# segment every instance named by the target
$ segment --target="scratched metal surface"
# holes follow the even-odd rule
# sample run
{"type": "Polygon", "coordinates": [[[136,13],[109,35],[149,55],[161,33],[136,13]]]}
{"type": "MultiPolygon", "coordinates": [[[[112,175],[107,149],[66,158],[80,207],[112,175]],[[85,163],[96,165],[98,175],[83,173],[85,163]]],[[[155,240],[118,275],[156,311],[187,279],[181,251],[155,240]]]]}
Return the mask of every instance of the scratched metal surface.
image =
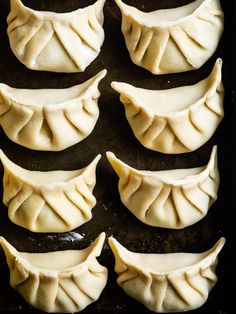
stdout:
{"type": "MultiPolygon", "coordinates": [[[[228,241],[220,257],[218,269],[219,281],[211,293],[207,303],[193,313],[231,313],[227,287],[231,281],[231,267],[233,224],[231,202],[232,164],[232,107],[231,94],[235,98],[230,80],[232,66],[232,43],[227,39],[230,32],[235,14],[232,1],[221,1],[226,15],[226,26],[225,33],[216,54],[200,70],[183,74],[156,76],[132,64],[125,46],[120,29],[120,13],[113,0],[107,0],[104,11],[106,38],[100,55],[83,73],[73,74],[60,74],[31,71],[18,62],[10,49],[6,32],[6,18],[9,11],[9,0],[0,0],[0,81],[14,87],[25,88],[64,88],[84,81],[102,69],[107,67],[108,75],[99,87],[102,94],[99,101],[100,117],[93,133],[81,143],[59,153],[32,151],[11,142],[0,128],[0,146],[9,157],[23,167],[36,170],[76,169],[84,166],[100,152],[103,157],[98,167],[95,193],[97,204],[93,211],[93,219],[81,227],[71,232],[63,234],[40,234],[32,233],[15,225],[8,220],[6,207],[1,203],[0,216],[0,234],[4,236],[19,250],[33,252],[47,252],[53,250],[73,249],[86,247],[102,230],[106,232],[107,236],[113,235],[131,250],[142,252],[199,252],[210,248],[221,235],[225,236],[228,241]],[[224,82],[226,89],[225,109],[226,117],[211,140],[201,148],[193,153],[174,156],[161,154],[147,150],[135,139],[124,115],[124,110],[118,99],[118,95],[111,90],[109,83],[113,80],[125,81],[141,87],[163,89],[176,86],[195,83],[209,74],[215,60],[220,55],[224,60],[224,82]],[[155,170],[193,167],[207,164],[213,144],[219,145],[219,167],[221,175],[221,183],[218,201],[213,205],[206,218],[195,225],[185,229],[176,231],[150,227],[139,222],[121,203],[117,188],[117,178],[105,158],[105,152],[110,149],[120,158],[136,168],[155,170]]],[[[149,312],[139,303],[130,298],[117,286],[112,253],[106,243],[100,261],[109,268],[109,282],[99,300],[87,308],[83,313],[121,313],[134,311],[138,313],[149,312]]],[[[9,285],[9,273],[2,250],[0,250],[0,311],[18,312],[22,313],[35,311],[9,285]]],[[[91,0],[55,0],[51,1],[25,0],[25,4],[35,9],[62,12],[70,11],[95,2],[91,0]]],[[[192,2],[189,0],[127,0],[126,2],[146,11],[162,8],[179,6],[192,2]]],[[[0,171],[2,176],[3,170],[1,165],[0,171]]]]}

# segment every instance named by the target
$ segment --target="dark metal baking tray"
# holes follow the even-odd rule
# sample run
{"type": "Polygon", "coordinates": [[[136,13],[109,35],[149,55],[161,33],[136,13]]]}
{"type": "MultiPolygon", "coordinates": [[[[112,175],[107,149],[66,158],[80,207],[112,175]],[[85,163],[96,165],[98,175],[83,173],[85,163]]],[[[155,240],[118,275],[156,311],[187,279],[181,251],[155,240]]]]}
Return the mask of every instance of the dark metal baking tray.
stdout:
{"type": "MultiPolygon", "coordinates": [[[[233,227],[235,220],[232,207],[232,153],[234,128],[233,119],[235,115],[232,102],[236,100],[231,78],[234,66],[232,57],[235,50],[232,39],[236,13],[234,1],[221,0],[225,14],[225,31],[216,54],[199,70],[182,74],[155,76],[143,69],[131,63],[120,28],[120,13],[113,0],[107,0],[105,7],[105,26],[106,38],[100,55],[83,73],[73,74],[61,74],[31,71],[19,63],[11,51],[8,41],[6,19],[9,9],[9,0],[0,0],[0,81],[14,87],[25,88],[62,88],[71,86],[84,81],[102,69],[107,67],[108,75],[100,85],[101,97],[99,101],[100,117],[92,134],[82,142],[62,152],[41,152],[29,150],[11,142],[0,129],[0,148],[14,161],[25,168],[37,170],[76,169],[84,166],[100,152],[103,157],[98,167],[95,194],[97,201],[92,220],[74,231],[63,234],[35,234],[15,225],[8,220],[6,207],[1,203],[0,218],[0,233],[21,251],[44,252],[55,250],[84,248],[103,230],[108,236],[113,235],[131,250],[142,252],[199,252],[210,248],[220,236],[225,236],[227,240],[226,245],[220,256],[217,271],[220,280],[212,291],[206,304],[193,313],[215,313],[224,314],[232,313],[229,295],[229,288],[232,278],[232,262],[233,251],[232,247],[234,231],[233,227]],[[144,88],[163,89],[186,84],[192,84],[208,75],[215,61],[220,56],[224,59],[223,75],[226,92],[225,105],[225,118],[211,140],[205,145],[193,153],[178,155],[166,155],[148,150],[136,140],[125,118],[123,106],[119,102],[118,95],[111,90],[110,82],[114,80],[125,81],[144,88]],[[120,159],[137,168],[155,170],[193,167],[207,164],[213,144],[219,145],[219,166],[221,177],[219,198],[210,210],[206,218],[194,225],[183,230],[171,230],[149,227],[138,221],[121,203],[117,188],[117,178],[104,156],[107,150],[115,152],[120,159]]],[[[148,313],[144,306],[128,297],[117,285],[112,254],[106,242],[100,261],[109,268],[109,281],[99,300],[88,307],[83,313],[122,313],[127,312],[148,313]]],[[[35,312],[9,284],[9,273],[2,249],[0,255],[0,311],[17,312],[35,312]]],[[[63,12],[92,4],[93,0],[53,0],[49,1],[35,0],[24,0],[25,4],[35,9],[63,12]]],[[[140,9],[148,11],[160,8],[172,7],[188,4],[191,0],[127,0],[126,2],[140,9]]],[[[1,177],[4,172],[1,165],[1,177]]]]}

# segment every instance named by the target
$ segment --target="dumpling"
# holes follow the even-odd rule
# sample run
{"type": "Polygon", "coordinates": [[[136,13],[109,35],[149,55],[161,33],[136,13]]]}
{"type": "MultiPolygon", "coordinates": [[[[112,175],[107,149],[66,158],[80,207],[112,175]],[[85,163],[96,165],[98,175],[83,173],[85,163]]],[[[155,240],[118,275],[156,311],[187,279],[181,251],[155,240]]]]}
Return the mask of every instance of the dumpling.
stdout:
{"type": "Polygon", "coordinates": [[[1,236],[0,243],[5,253],[10,273],[10,283],[13,288],[16,289],[29,304],[36,308],[46,312],[61,312],[72,313],[80,311],[98,299],[107,282],[108,273],[107,268],[98,263],[97,258],[101,253],[105,238],[105,233],[101,233],[97,239],[88,247],[82,250],[76,250],[58,251],[46,253],[31,253],[19,252],[1,236]]]}
{"type": "Polygon", "coordinates": [[[220,0],[196,0],[187,5],[178,8],[159,10],[147,13],[141,11],[124,3],[120,0],[115,0],[121,11],[122,15],[122,28],[127,48],[134,63],[148,70],[154,74],[162,74],[183,72],[200,68],[215,52],[222,34],[224,26],[224,15],[220,4],[220,0]]]}
{"type": "Polygon", "coordinates": [[[150,310],[158,313],[179,312],[191,310],[198,308],[206,302],[209,293],[217,281],[217,277],[215,273],[215,269],[217,265],[218,255],[225,243],[225,239],[221,238],[211,250],[201,253],[181,253],[159,254],[142,254],[129,251],[121,245],[118,241],[111,237],[109,243],[115,257],[115,270],[118,275],[117,282],[129,296],[144,304],[150,310]]]}
{"type": "Polygon", "coordinates": [[[10,220],[14,223],[34,232],[66,232],[78,227],[88,221],[92,218],[91,210],[96,204],[96,199],[92,193],[96,182],[96,166],[102,155],[98,155],[89,165],[82,169],[71,171],[52,171],[44,172],[27,170],[22,168],[10,161],[2,151],[0,151],[0,158],[4,166],[3,189],[3,202],[8,208],[8,215],[10,220]]]}
{"type": "Polygon", "coordinates": [[[0,123],[7,136],[16,143],[31,149],[38,150],[60,151],[69,147],[81,141],[91,133],[95,126],[99,115],[98,100],[100,93],[98,89],[98,85],[101,80],[107,74],[105,69],[95,76],[82,84],[65,89],[43,89],[33,90],[12,88],[4,84],[0,84],[0,123]]]}
{"type": "Polygon", "coordinates": [[[197,149],[208,141],[214,133],[223,118],[224,114],[223,102],[224,100],[224,91],[221,72],[222,64],[222,60],[218,59],[210,76],[194,85],[181,87],[165,90],[150,90],[138,88],[125,83],[116,82],[112,82],[112,88],[120,93],[120,99],[125,107],[126,116],[135,136],[146,148],[163,153],[176,154],[191,152],[197,149]]]}
{"type": "Polygon", "coordinates": [[[139,220],[146,224],[157,227],[177,229],[181,229],[191,225],[199,221],[204,218],[212,204],[216,201],[219,184],[219,174],[217,166],[217,147],[215,146],[212,151],[211,157],[208,164],[204,167],[193,168],[189,169],[183,169],[159,171],[140,171],[132,168],[120,160],[116,158],[114,154],[109,151],[106,156],[119,177],[119,191],[122,202],[139,220]]]}
{"type": "Polygon", "coordinates": [[[11,10],[7,19],[8,25],[8,30],[7,30],[11,48],[16,57],[27,67],[33,70],[40,70],[56,72],[79,72],[84,71],[89,64],[97,57],[104,40],[103,20],[104,22],[103,9],[105,0],[97,0],[94,4],[82,9],[67,13],[62,13],[35,11],[23,5],[22,0],[11,0],[11,10]]]}

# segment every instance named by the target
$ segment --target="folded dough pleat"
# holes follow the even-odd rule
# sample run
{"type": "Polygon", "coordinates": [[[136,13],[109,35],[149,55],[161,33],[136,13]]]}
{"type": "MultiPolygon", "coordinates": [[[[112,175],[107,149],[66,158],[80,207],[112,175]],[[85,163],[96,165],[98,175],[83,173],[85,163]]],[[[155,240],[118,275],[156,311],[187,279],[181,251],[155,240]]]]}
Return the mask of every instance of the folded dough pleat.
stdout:
{"type": "Polygon", "coordinates": [[[220,0],[196,0],[187,5],[178,8],[159,10],[146,13],[126,4],[120,0],[115,0],[121,11],[122,17],[122,30],[128,51],[133,62],[155,74],[178,73],[200,68],[213,54],[217,47],[224,28],[224,15],[221,8],[220,0]]]}
{"type": "Polygon", "coordinates": [[[3,202],[8,208],[8,215],[10,220],[14,223],[34,232],[66,232],[78,227],[88,221],[92,218],[91,210],[96,204],[96,199],[92,193],[96,183],[96,167],[102,155],[98,155],[89,165],[82,169],[70,171],[50,171],[46,172],[32,171],[22,168],[10,161],[2,151],[0,151],[0,158],[4,167],[3,190],[3,202]]]}
{"type": "Polygon", "coordinates": [[[98,84],[105,76],[107,72],[103,70],[87,81],[79,85],[64,89],[20,89],[12,88],[4,84],[0,84],[0,123],[4,131],[9,138],[16,143],[31,149],[38,150],[60,151],[80,142],[88,136],[93,131],[99,116],[98,99],[100,95],[98,88],[98,84]]]}
{"type": "Polygon", "coordinates": [[[212,151],[211,157],[208,163],[205,167],[186,169],[169,170],[161,171],[143,171],[137,170],[129,166],[120,160],[111,152],[106,153],[109,161],[119,178],[119,191],[121,200],[126,207],[141,221],[146,224],[153,226],[166,228],[181,229],[191,225],[199,221],[204,218],[212,204],[216,201],[220,181],[217,163],[217,147],[215,146],[212,151]]]}
{"type": "Polygon", "coordinates": [[[105,239],[105,234],[103,231],[99,236],[90,246],[82,250],[76,250],[58,251],[46,253],[27,253],[19,252],[8,242],[1,236],[0,243],[5,253],[10,273],[10,283],[13,288],[16,289],[29,304],[36,308],[46,312],[62,312],[71,313],[81,311],[90,304],[98,299],[107,282],[108,273],[107,268],[98,263],[97,258],[101,253],[105,239]]]}
{"type": "Polygon", "coordinates": [[[224,98],[224,90],[222,80],[222,60],[218,59],[209,77],[191,86],[185,86],[164,90],[149,90],[135,87],[126,83],[116,82],[112,82],[111,86],[115,90],[120,93],[120,101],[124,104],[125,108],[126,117],[132,129],[134,134],[143,146],[152,150],[170,154],[176,154],[194,151],[206,143],[214,133],[224,116],[224,110],[223,106],[224,98]]]}
{"type": "Polygon", "coordinates": [[[104,22],[103,7],[106,0],[97,0],[93,5],[68,13],[62,13],[35,11],[23,5],[22,0],[11,0],[11,10],[7,19],[8,25],[8,33],[11,49],[18,59],[27,67],[34,70],[40,70],[56,72],[81,72],[97,57],[99,53],[104,40],[103,20],[104,22]]]}
{"type": "Polygon", "coordinates": [[[131,297],[142,303],[152,311],[162,313],[187,311],[198,308],[205,303],[211,290],[217,281],[215,270],[218,260],[218,255],[225,243],[225,239],[221,238],[211,250],[201,253],[181,253],[159,254],[144,254],[131,252],[125,248],[114,238],[110,236],[109,243],[115,258],[115,270],[118,275],[117,284],[131,297]]]}

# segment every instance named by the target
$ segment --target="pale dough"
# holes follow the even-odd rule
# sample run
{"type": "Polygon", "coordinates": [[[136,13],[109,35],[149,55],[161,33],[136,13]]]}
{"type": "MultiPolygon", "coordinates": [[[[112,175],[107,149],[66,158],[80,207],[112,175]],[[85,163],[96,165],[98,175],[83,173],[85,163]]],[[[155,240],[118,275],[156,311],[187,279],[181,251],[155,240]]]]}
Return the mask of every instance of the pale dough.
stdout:
{"type": "Polygon", "coordinates": [[[17,290],[28,303],[34,307],[43,311],[52,313],[57,312],[72,313],[80,311],[98,299],[107,282],[108,273],[107,268],[101,265],[96,259],[101,253],[105,239],[105,233],[101,233],[97,239],[88,247],[82,250],[78,250],[58,251],[46,253],[27,253],[19,252],[8,242],[1,236],[0,243],[5,253],[10,273],[10,283],[13,288],[17,290]]]}
{"type": "Polygon", "coordinates": [[[199,221],[205,217],[210,207],[216,200],[220,181],[217,163],[217,147],[215,146],[212,151],[210,159],[208,163],[205,167],[159,171],[143,171],[137,170],[129,166],[120,160],[112,153],[108,152],[107,157],[109,161],[119,178],[119,189],[120,197],[124,205],[140,220],[144,223],[152,226],[159,227],[177,229],[181,229],[191,225],[199,221]]]}
{"type": "Polygon", "coordinates": [[[11,0],[11,10],[7,19],[8,25],[8,30],[7,30],[11,48],[16,57],[27,67],[33,70],[60,72],[79,72],[84,71],[89,64],[97,57],[99,53],[104,40],[103,20],[104,22],[103,7],[106,0],[97,0],[93,5],[67,13],[60,13],[40,11],[36,11],[27,7],[19,0],[11,0]]]}
{"type": "Polygon", "coordinates": [[[152,12],[146,13],[126,4],[120,0],[115,0],[121,11],[122,15],[122,28],[127,48],[134,63],[148,70],[154,74],[163,74],[183,72],[200,68],[215,52],[222,34],[224,26],[224,15],[220,4],[220,0],[196,0],[187,5],[178,8],[158,10],[152,12]]]}
{"type": "Polygon", "coordinates": [[[218,59],[209,77],[196,84],[189,86],[185,86],[164,90],[149,90],[135,87],[129,84],[118,82],[112,82],[112,88],[120,93],[120,101],[124,104],[126,116],[135,136],[146,148],[168,154],[175,154],[191,152],[197,149],[208,141],[214,133],[224,116],[224,109],[223,105],[224,99],[224,90],[222,80],[222,60],[218,59]]]}
{"type": "Polygon", "coordinates": [[[115,258],[115,270],[118,275],[117,282],[129,296],[144,304],[150,310],[158,313],[181,312],[192,310],[200,307],[205,303],[211,290],[217,281],[215,270],[218,261],[217,257],[224,245],[225,239],[221,238],[211,250],[201,253],[181,253],[159,254],[143,254],[131,252],[122,246],[118,241],[111,237],[109,243],[115,258]]]}
{"type": "Polygon", "coordinates": [[[96,199],[92,193],[96,183],[96,166],[102,155],[98,155],[89,165],[82,169],[71,171],[52,171],[44,172],[27,170],[20,167],[8,159],[4,153],[0,150],[0,157],[4,167],[3,190],[3,202],[8,208],[8,215],[10,220],[14,223],[34,232],[64,232],[69,231],[80,226],[88,221],[92,218],[92,209],[96,204],[96,199]]]}
{"type": "Polygon", "coordinates": [[[4,84],[0,84],[0,124],[8,137],[16,143],[28,148],[36,150],[56,151],[60,151],[80,142],[88,136],[93,131],[99,116],[98,99],[100,95],[98,88],[99,82],[103,79],[107,72],[103,70],[87,81],[79,85],[64,89],[20,89],[12,88],[4,84]]]}

